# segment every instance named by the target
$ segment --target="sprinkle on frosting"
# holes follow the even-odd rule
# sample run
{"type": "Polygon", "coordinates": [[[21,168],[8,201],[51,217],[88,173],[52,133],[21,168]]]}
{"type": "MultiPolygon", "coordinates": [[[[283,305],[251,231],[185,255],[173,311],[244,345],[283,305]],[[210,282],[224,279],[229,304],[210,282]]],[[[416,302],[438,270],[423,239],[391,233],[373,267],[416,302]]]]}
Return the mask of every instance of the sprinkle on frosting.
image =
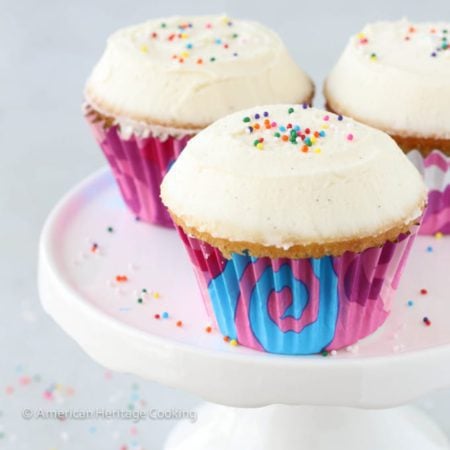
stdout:
{"type": "MultiPolygon", "coordinates": [[[[341,125],[344,116],[331,114],[324,114],[321,118],[317,127],[306,126],[294,120],[291,122],[281,122],[270,118],[270,111],[255,112],[251,117],[247,115],[242,118],[245,133],[251,136],[252,144],[257,150],[263,150],[267,144],[270,149],[270,143],[277,142],[285,143],[295,147],[302,153],[308,153],[312,152],[316,154],[322,154],[321,143],[327,135],[327,130],[331,121],[334,130],[346,130],[353,125],[348,121],[345,125],[341,125]]],[[[309,108],[308,104],[303,104],[299,106],[288,106],[286,111],[289,116],[295,115],[294,112],[309,108]]],[[[348,141],[354,141],[354,133],[346,133],[344,138],[348,141]]]]}
{"type": "Polygon", "coordinates": [[[140,52],[153,56],[163,53],[171,53],[170,59],[177,64],[201,64],[233,59],[239,56],[239,52],[243,49],[257,49],[263,42],[259,41],[258,37],[240,26],[226,16],[219,16],[215,17],[201,17],[189,20],[181,18],[160,23],[153,22],[150,29],[146,28],[145,33],[134,33],[134,41],[140,52]]]}
{"type": "MultiPolygon", "coordinates": [[[[406,54],[418,48],[422,54],[430,55],[433,59],[450,53],[450,45],[448,31],[448,27],[443,25],[437,26],[431,26],[426,23],[413,25],[406,20],[403,20],[400,27],[385,30],[385,37],[389,35],[390,44],[403,50],[406,54]]],[[[378,61],[378,53],[374,50],[381,47],[385,53],[393,53],[389,50],[389,46],[380,47],[382,36],[379,32],[379,28],[368,26],[361,32],[355,35],[355,39],[356,45],[362,53],[367,55],[371,61],[378,61]]]]}

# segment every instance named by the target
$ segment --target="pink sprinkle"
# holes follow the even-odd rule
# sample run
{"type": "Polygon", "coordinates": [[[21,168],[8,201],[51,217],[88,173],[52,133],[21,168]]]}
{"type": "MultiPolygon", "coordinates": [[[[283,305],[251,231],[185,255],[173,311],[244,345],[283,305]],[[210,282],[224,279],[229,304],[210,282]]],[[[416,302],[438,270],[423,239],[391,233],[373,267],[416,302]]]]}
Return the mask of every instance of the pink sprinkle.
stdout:
{"type": "Polygon", "coordinates": [[[276,122],[272,122],[271,125],[271,127],[276,127],[277,125],[277,123],[276,122]]]}
{"type": "Polygon", "coordinates": [[[31,383],[31,378],[27,376],[26,376],[19,378],[19,383],[23,386],[25,386],[31,383]]]}
{"type": "Polygon", "coordinates": [[[352,141],[354,137],[353,134],[348,134],[347,136],[347,140],[352,141]]]}
{"type": "Polygon", "coordinates": [[[323,117],[324,122],[325,121],[328,121],[329,120],[329,116],[327,115],[323,117]]]}
{"type": "Polygon", "coordinates": [[[11,386],[7,386],[5,390],[6,394],[9,395],[13,394],[14,390],[15,389],[11,386]]]}
{"type": "Polygon", "coordinates": [[[43,397],[47,400],[51,400],[53,399],[53,395],[52,392],[46,390],[45,392],[44,390],[43,397]]]}
{"type": "Polygon", "coordinates": [[[208,29],[211,29],[212,27],[211,23],[208,23],[204,26],[208,29]]]}

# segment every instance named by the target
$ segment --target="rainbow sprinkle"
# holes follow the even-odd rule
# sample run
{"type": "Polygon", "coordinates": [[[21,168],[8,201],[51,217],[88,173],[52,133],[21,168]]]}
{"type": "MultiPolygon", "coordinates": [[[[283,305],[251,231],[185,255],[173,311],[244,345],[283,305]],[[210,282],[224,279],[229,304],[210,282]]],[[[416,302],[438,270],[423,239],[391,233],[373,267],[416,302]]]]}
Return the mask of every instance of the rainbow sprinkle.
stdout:
{"type": "MultiPolygon", "coordinates": [[[[331,120],[343,121],[343,115],[326,114],[322,117],[323,123],[318,129],[312,129],[309,127],[304,127],[297,123],[291,122],[284,124],[271,119],[269,111],[263,111],[262,113],[258,112],[251,115],[244,116],[242,120],[246,134],[251,135],[253,139],[251,144],[258,150],[263,150],[267,141],[273,140],[285,142],[292,145],[298,146],[299,152],[321,154],[323,149],[318,145],[327,135],[327,130],[331,120]]],[[[353,141],[355,136],[351,133],[347,133],[345,137],[347,141],[353,141]]],[[[292,115],[296,111],[295,107],[289,107],[287,110],[288,115],[292,115]]],[[[302,104],[299,108],[306,109],[311,106],[307,104],[302,104]]]]}

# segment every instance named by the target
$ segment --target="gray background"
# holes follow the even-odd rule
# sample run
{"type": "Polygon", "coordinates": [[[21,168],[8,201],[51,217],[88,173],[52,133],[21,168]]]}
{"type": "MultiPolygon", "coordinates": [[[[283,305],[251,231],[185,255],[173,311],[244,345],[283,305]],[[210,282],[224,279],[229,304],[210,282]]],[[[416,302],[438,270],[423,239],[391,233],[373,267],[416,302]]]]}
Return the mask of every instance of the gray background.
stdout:
{"type": "MultiPolygon", "coordinates": [[[[148,406],[163,409],[170,407],[190,407],[199,402],[197,398],[128,375],[110,374],[91,360],[41,310],[36,291],[36,263],[39,232],[49,210],[67,189],[105,163],[81,117],[80,108],[84,81],[102,51],[107,35],[117,28],[153,17],[177,14],[227,13],[232,16],[259,20],[280,33],[296,59],[312,76],[320,93],[322,80],[342,49],[348,37],[369,21],[407,16],[413,20],[450,20],[450,5],[448,1],[324,1],[306,2],[282,0],[239,1],[183,0],[149,1],[86,0],[74,2],[45,0],[0,1],[0,243],[0,283],[1,288],[0,341],[0,448],[23,449],[160,449],[172,422],[145,422],[134,426],[128,422],[23,421],[19,415],[23,407],[68,407],[72,408],[148,406]]],[[[430,410],[450,435],[450,394],[442,391],[422,400],[421,405],[430,410]]],[[[323,103],[320,94],[315,105],[323,103]]]]}

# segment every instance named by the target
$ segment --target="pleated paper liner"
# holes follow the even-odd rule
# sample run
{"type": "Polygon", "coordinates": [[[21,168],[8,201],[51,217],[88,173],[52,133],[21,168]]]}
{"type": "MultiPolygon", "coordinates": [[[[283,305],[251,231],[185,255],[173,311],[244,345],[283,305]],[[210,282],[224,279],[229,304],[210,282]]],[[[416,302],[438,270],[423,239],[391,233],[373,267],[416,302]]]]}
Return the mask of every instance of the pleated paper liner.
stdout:
{"type": "Polygon", "coordinates": [[[413,150],[407,153],[408,157],[423,176],[426,184],[429,190],[428,199],[428,203],[419,233],[425,235],[433,235],[437,233],[450,234],[450,157],[439,150],[435,150],[425,157],[417,150],[413,150]]]}
{"type": "Polygon", "coordinates": [[[417,230],[409,234],[400,236],[395,243],[389,242],[379,248],[371,248],[359,253],[348,252],[339,257],[327,256],[321,258],[299,259],[277,258],[255,258],[248,255],[233,254],[228,261],[219,250],[204,242],[186,235],[182,229],[177,228],[190,257],[206,308],[223,335],[237,340],[240,345],[272,353],[295,355],[313,354],[326,350],[339,349],[352,344],[376,331],[385,321],[391,309],[392,300],[417,230]]]}
{"type": "Polygon", "coordinates": [[[87,118],[96,139],[108,161],[118,185],[124,201],[133,214],[141,220],[150,223],[173,228],[173,223],[160,198],[160,187],[162,180],[189,140],[193,136],[173,137],[169,136],[165,139],[161,139],[155,136],[141,137],[133,135],[127,138],[122,137],[118,125],[107,127],[100,121],[91,121],[88,115],[87,118]]]}

